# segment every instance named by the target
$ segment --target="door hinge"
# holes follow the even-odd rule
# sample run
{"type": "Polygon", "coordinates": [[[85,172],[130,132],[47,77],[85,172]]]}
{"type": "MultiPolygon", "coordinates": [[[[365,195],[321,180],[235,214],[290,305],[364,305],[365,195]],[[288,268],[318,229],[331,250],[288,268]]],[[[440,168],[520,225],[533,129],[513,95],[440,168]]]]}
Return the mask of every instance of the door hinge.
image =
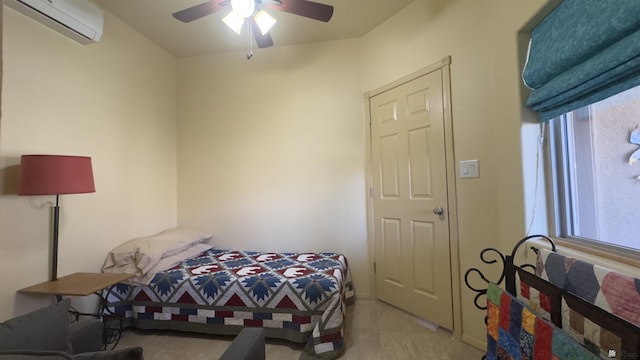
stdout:
{"type": "Polygon", "coordinates": [[[373,198],[374,198],[374,188],[372,187],[370,187],[370,197],[373,198]]]}
{"type": "Polygon", "coordinates": [[[376,274],[377,273],[376,262],[374,262],[373,265],[374,274],[376,274]]]}

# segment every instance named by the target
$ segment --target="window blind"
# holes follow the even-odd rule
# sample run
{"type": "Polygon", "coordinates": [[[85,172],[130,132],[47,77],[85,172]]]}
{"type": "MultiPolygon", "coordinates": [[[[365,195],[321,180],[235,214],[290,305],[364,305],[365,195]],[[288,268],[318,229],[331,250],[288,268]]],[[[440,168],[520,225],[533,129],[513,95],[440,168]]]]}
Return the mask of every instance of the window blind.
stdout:
{"type": "Polygon", "coordinates": [[[525,104],[535,111],[540,112],[540,121],[546,121],[562,114],[601,100],[633,87],[640,85],[640,0],[564,0],[555,10],[546,17],[532,30],[527,60],[523,73],[523,82],[532,90],[525,104]]]}

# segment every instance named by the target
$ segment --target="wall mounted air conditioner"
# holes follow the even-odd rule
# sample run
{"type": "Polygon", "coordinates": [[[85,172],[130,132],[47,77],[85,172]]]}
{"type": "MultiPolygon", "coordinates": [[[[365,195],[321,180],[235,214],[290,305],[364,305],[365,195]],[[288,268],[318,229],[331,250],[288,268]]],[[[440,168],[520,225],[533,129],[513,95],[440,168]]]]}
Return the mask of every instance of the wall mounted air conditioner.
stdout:
{"type": "Polygon", "coordinates": [[[5,4],[14,9],[77,41],[82,44],[87,44],[97,42],[101,37],[103,30],[103,11],[98,6],[87,0],[4,0],[5,4]]]}

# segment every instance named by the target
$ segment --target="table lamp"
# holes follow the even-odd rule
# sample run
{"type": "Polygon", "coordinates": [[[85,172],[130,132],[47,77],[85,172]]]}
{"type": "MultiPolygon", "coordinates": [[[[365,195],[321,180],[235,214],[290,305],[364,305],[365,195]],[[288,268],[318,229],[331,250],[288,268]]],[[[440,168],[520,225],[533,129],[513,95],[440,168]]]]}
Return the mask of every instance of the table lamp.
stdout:
{"type": "Polygon", "coordinates": [[[91,157],[58,155],[21,155],[21,171],[18,195],[56,195],[56,201],[54,209],[52,244],[51,281],[57,280],[58,236],[59,222],[59,195],[66,194],[74,194],[95,192],[91,161],[91,157]]]}

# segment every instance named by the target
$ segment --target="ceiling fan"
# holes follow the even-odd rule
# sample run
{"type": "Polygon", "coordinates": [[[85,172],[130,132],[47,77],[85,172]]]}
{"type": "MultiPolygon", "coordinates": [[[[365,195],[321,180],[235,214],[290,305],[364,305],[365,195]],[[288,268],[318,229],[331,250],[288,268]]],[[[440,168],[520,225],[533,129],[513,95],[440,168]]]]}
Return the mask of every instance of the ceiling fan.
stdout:
{"type": "Polygon", "coordinates": [[[251,28],[249,36],[253,35],[259,48],[265,48],[273,45],[273,40],[268,32],[277,20],[271,17],[264,9],[286,12],[327,23],[333,15],[333,6],[306,0],[210,0],[171,14],[176,19],[186,23],[190,22],[224,9],[230,6],[231,10],[223,20],[227,25],[239,34],[240,34],[247,18],[247,26],[251,28]]]}

